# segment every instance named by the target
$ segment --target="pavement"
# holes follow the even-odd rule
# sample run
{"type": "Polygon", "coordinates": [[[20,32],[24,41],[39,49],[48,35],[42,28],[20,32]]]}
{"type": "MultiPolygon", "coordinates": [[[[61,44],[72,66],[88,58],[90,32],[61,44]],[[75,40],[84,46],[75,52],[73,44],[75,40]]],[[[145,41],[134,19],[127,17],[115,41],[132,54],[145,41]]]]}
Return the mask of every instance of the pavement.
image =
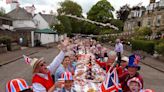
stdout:
{"type": "MultiPolygon", "coordinates": [[[[29,83],[27,84],[31,85],[31,80],[32,72],[31,74],[32,69],[31,67],[26,65],[23,61],[22,54],[29,55],[31,56],[29,57],[40,57],[44,56],[45,57],[45,61],[51,62],[53,60],[54,56],[56,56],[59,51],[59,50],[54,47],[55,48],[47,48],[39,47],[35,47],[33,48],[26,48],[22,50],[5,53],[4,54],[0,54],[0,64],[2,64],[2,66],[0,66],[0,79],[3,79],[1,80],[0,81],[0,92],[4,92],[6,82],[11,79],[17,78],[19,77],[24,79],[29,83]],[[15,71],[19,71],[20,72],[15,72],[15,71]],[[21,59],[18,59],[19,58],[21,59]],[[14,60],[15,59],[17,60],[14,60]]],[[[164,90],[163,88],[164,78],[163,80],[164,74],[164,73],[154,68],[157,68],[163,71],[162,66],[164,67],[164,63],[157,60],[153,58],[148,56],[140,64],[142,67],[141,75],[143,75],[145,86],[145,88],[147,88],[153,89],[157,92],[161,92],[161,90],[164,90]]],[[[131,54],[130,52],[125,50],[124,53],[127,56],[131,54]]],[[[115,48],[108,45],[105,45],[108,47],[112,49],[115,48]]]]}
{"type": "Polygon", "coordinates": [[[22,55],[30,56],[31,55],[37,53],[41,50],[46,49],[53,47],[57,45],[57,43],[55,43],[51,44],[51,47],[46,48],[48,47],[32,47],[34,48],[26,47],[21,47],[21,50],[11,51],[6,52],[8,53],[4,53],[0,54],[0,67],[4,65],[8,64],[12,62],[22,58],[22,55]]]}

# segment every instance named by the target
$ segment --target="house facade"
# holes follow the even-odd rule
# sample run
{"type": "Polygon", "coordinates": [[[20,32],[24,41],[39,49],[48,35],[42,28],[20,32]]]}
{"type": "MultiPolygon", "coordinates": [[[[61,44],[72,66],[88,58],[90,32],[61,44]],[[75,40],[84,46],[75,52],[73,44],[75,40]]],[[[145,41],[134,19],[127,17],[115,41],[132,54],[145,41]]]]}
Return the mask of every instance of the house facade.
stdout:
{"type": "Polygon", "coordinates": [[[19,7],[9,12],[7,15],[8,16],[13,19],[13,25],[14,29],[18,35],[17,36],[15,39],[17,39],[18,43],[21,38],[23,41],[21,45],[26,46],[31,46],[32,42],[32,38],[31,40],[32,36],[31,38],[32,31],[36,30],[36,26],[33,20],[33,18],[32,14],[27,12],[24,8],[19,7]]]}
{"type": "Polygon", "coordinates": [[[164,31],[164,0],[161,0],[161,1],[153,3],[150,3],[147,7],[146,11],[143,17],[143,25],[141,26],[146,27],[150,27],[151,28],[153,32],[164,31]]]}
{"type": "Polygon", "coordinates": [[[124,25],[124,30],[131,31],[132,31],[137,27],[150,27],[154,33],[160,31],[164,31],[164,0],[160,0],[159,2],[155,2],[155,0],[150,0],[150,4],[146,7],[145,11],[142,10],[142,12],[140,11],[141,12],[137,14],[137,11],[133,11],[133,9],[129,15],[130,16],[132,15],[130,14],[134,15],[138,15],[140,16],[134,17],[128,17],[128,18],[124,25]]]}
{"type": "Polygon", "coordinates": [[[58,21],[55,17],[55,15],[49,14],[43,14],[40,13],[36,14],[33,18],[33,19],[36,25],[37,29],[42,29],[49,28],[50,30],[50,26],[53,24],[57,24],[58,22],[58,21]]]}
{"type": "Polygon", "coordinates": [[[44,45],[45,44],[56,42],[58,42],[60,38],[58,37],[61,37],[57,34],[56,30],[52,30],[50,26],[54,24],[57,24],[58,22],[57,18],[55,18],[55,15],[51,14],[43,14],[39,13],[35,15],[33,19],[36,25],[37,26],[35,27],[40,30],[38,33],[38,30],[35,32],[35,39],[39,40],[41,43],[42,44],[44,45]],[[50,32],[50,31],[54,31],[55,32],[50,32]],[[41,31],[45,30],[44,31],[44,32],[41,31]]]}
{"type": "Polygon", "coordinates": [[[129,31],[133,31],[134,29],[142,26],[142,17],[145,11],[145,8],[143,7],[135,6],[137,7],[133,7],[129,15],[128,14],[128,19],[125,21],[124,26],[124,30],[129,31]]]}
{"type": "Polygon", "coordinates": [[[0,17],[0,37],[5,36],[9,36],[13,38],[16,36],[12,34],[15,33],[15,29],[14,31],[13,26],[12,19],[7,17],[0,17]]]}

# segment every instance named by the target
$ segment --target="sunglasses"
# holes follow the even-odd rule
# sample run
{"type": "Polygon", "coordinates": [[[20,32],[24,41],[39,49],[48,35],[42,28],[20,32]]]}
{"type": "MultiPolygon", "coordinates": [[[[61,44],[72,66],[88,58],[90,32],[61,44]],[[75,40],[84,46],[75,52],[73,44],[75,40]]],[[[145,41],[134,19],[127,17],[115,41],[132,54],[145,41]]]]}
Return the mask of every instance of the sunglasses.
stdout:
{"type": "Polygon", "coordinates": [[[41,67],[45,65],[47,63],[45,62],[44,62],[40,64],[41,67]]]}

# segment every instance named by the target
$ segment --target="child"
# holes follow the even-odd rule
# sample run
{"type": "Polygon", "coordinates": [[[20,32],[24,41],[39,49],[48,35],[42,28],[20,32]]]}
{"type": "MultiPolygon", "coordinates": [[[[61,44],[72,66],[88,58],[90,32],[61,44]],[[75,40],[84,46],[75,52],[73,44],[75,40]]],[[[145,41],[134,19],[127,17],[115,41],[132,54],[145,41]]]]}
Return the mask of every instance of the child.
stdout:
{"type": "Polygon", "coordinates": [[[71,73],[72,72],[64,72],[61,76],[62,79],[63,77],[64,81],[64,88],[62,88],[62,92],[74,92],[72,86],[73,88],[73,81],[74,83],[73,77],[71,73]]]}
{"type": "Polygon", "coordinates": [[[29,87],[27,83],[24,79],[18,78],[17,79],[13,79],[7,82],[6,87],[6,92],[33,92],[30,86],[29,87]]]}
{"type": "Polygon", "coordinates": [[[127,84],[130,90],[129,92],[141,92],[142,86],[142,84],[140,80],[138,79],[140,78],[135,77],[133,78],[129,80],[128,80],[127,84]]]}

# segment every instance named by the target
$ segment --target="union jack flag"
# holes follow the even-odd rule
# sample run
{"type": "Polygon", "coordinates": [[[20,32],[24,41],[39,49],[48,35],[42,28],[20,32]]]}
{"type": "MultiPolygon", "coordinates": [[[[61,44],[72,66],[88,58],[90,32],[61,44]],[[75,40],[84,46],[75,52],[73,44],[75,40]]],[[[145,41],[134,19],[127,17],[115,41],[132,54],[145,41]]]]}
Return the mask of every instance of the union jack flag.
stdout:
{"type": "Polygon", "coordinates": [[[25,60],[26,64],[30,64],[30,63],[32,59],[29,57],[25,55],[23,55],[23,56],[25,60]]]}
{"type": "Polygon", "coordinates": [[[118,75],[116,69],[115,67],[112,72],[109,72],[109,70],[104,81],[101,85],[100,88],[100,92],[122,92],[121,84],[119,82],[118,75]]]}
{"type": "Polygon", "coordinates": [[[134,64],[138,64],[141,59],[142,58],[138,55],[135,55],[135,57],[134,64]]]}

